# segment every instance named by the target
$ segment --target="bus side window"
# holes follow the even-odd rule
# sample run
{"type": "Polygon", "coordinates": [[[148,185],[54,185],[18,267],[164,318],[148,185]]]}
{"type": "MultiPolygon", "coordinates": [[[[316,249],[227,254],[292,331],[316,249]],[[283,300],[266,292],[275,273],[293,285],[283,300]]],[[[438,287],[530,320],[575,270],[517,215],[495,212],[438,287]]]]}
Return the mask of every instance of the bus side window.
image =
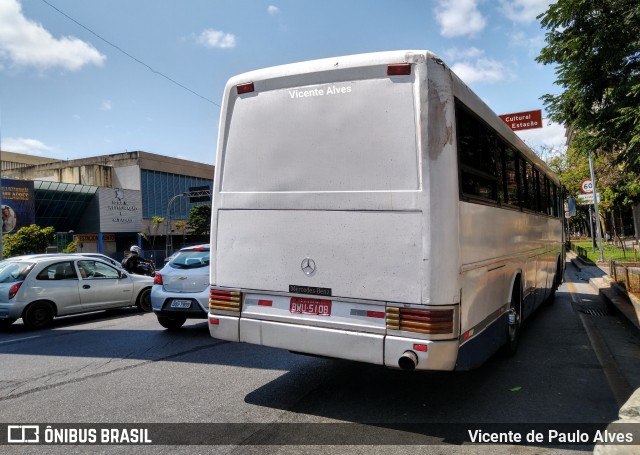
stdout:
{"type": "Polygon", "coordinates": [[[529,161],[525,162],[524,172],[526,193],[526,203],[525,208],[531,210],[536,210],[536,188],[533,171],[532,165],[529,161]]]}
{"type": "Polygon", "coordinates": [[[460,190],[463,195],[480,198],[496,202],[498,201],[498,193],[499,181],[497,169],[497,139],[490,129],[465,109],[461,104],[457,102],[456,107],[457,141],[460,169],[460,190]]]}
{"type": "Polygon", "coordinates": [[[517,154],[514,149],[505,146],[505,183],[506,203],[516,206],[520,204],[518,170],[518,163],[517,154]]]}

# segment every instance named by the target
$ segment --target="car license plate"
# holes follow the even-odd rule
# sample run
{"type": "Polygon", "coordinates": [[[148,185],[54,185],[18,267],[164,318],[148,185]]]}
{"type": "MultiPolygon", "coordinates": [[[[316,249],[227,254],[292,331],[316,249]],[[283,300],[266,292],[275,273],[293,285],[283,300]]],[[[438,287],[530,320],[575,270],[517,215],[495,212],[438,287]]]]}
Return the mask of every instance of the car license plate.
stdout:
{"type": "Polygon", "coordinates": [[[330,316],[331,312],[331,307],[332,301],[327,300],[292,297],[290,303],[290,312],[292,313],[307,314],[325,316],[330,316]]]}
{"type": "Polygon", "coordinates": [[[190,308],[192,302],[189,300],[173,300],[170,305],[171,308],[190,308]]]}

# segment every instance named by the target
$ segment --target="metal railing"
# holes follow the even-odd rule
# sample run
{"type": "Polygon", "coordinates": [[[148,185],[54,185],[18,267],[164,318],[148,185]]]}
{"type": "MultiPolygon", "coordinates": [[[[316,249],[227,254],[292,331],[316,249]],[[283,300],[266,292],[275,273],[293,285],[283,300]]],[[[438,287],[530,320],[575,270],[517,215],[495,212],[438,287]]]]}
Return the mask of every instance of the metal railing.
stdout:
{"type": "Polygon", "coordinates": [[[621,262],[612,260],[610,263],[610,276],[613,280],[615,282],[623,286],[627,292],[636,294],[640,293],[640,262],[621,262]]]}
{"type": "Polygon", "coordinates": [[[579,246],[572,242],[568,241],[567,243],[566,241],[566,246],[567,250],[570,250],[574,252],[577,256],[586,261],[590,261],[588,257],[588,253],[587,249],[584,248],[579,246]]]}

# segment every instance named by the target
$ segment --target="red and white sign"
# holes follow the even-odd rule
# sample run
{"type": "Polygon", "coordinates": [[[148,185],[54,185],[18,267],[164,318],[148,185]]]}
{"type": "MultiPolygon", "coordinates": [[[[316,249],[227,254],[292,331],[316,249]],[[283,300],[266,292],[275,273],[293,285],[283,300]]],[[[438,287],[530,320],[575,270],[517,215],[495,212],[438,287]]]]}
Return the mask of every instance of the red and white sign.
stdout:
{"type": "Polygon", "coordinates": [[[529,111],[498,116],[514,131],[538,128],[542,128],[542,114],[541,110],[533,110],[535,111],[529,111]]]}
{"type": "Polygon", "coordinates": [[[582,193],[585,194],[589,194],[593,193],[593,184],[591,179],[584,179],[581,181],[580,188],[582,193]]]}

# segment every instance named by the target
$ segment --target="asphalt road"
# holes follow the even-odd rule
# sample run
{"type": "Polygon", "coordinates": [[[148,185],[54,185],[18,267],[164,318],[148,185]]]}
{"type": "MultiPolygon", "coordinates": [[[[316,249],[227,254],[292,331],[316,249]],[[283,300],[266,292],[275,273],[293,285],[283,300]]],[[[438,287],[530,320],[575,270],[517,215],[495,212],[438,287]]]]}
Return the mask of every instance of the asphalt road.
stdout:
{"type": "MultiPolygon", "coordinates": [[[[285,351],[211,339],[205,322],[188,322],[181,331],[171,332],[160,327],[154,315],[127,310],[59,319],[50,330],[27,331],[19,321],[0,332],[0,423],[125,424],[207,424],[160,427],[171,440],[171,432],[200,432],[239,442],[227,445],[171,446],[135,446],[135,453],[416,453],[427,451],[434,453],[584,453],[593,451],[593,445],[562,444],[558,449],[534,443],[523,445],[472,445],[458,437],[460,430],[534,430],[562,424],[605,424],[616,420],[621,397],[638,385],[639,375],[633,361],[640,351],[637,335],[615,317],[582,311],[602,305],[572,267],[552,306],[541,307],[524,327],[518,353],[510,358],[495,356],[482,367],[470,372],[405,373],[375,366],[296,355],[285,351]],[[585,328],[585,319],[612,344],[597,355],[592,337],[585,328]],[[382,441],[379,445],[364,444],[372,439],[382,441]],[[283,446],[283,431],[291,436],[283,446]],[[436,444],[419,448],[416,443],[436,444]],[[346,425],[318,425],[338,422],[346,425]]],[[[47,446],[48,453],[129,453],[132,448],[123,446],[47,446]]],[[[0,448],[5,453],[41,453],[42,447],[11,446],[0,448]]]]}

